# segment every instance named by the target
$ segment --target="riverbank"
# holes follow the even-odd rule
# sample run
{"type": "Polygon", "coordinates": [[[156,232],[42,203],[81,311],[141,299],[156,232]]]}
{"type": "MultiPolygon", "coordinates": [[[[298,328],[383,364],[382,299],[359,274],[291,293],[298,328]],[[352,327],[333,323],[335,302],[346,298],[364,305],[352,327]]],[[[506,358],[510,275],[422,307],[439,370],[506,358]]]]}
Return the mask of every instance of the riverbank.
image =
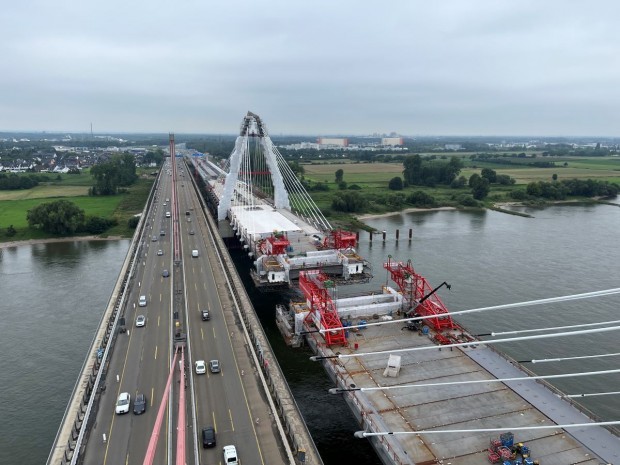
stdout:
{"type": "Polygon", "coordinates": [[[360,221],[368,219],[372,219],[383,218],[391,216],[399,215],[404,213],[417,212],[442,211],[445,210],[456,210],[456,207],[449,207],[445,207],[427,208],[417,208],[419,207],[408,208],[398,211],[391,212],[379,214],[365,214],[355,217],[360,221]]]}
{"type": "Polygon", "coordinates": [[[105,237],[95,236],[74,236],[70,237],[38,239],[33,239],[20,241],[0,242],[0,249],[7,248],[46,243],[72,242],[79,241],[108,241],[126,239],[125,237],[119,236],[109,236],[105,237]]]}

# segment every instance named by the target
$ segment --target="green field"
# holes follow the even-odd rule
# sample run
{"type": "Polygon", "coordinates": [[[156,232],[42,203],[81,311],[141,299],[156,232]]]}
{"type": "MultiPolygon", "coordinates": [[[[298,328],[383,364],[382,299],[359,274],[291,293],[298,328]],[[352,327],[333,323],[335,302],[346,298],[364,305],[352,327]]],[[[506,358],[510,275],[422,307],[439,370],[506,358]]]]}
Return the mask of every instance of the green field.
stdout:
{"type": "MultiPolygon", "coordinates": [[[[355,217],[362,212],[355,214],[344,214],[340,212],[332,211],[332,201],[342,192],[335,181],[335,172],[339,169],[343,169],[343,179],[349,187],[354,184],[362,188],[359,192],[367,199],[368,205],[364,213],[384,213],[412,206],[407,204],[397,207],[390,205],[390,200],[396,196],[406,196],[415,191],[421,191],[433,197],[438,205],[459,207],[458,197],[470,195],[470,188],[453,189],[447,186],[426,187],[422,186],[412,186],[399,191],[388,190],[388,183],[395,176],[403,177],[403,163],[356,163],[344,162],[327,164],[322,162],[314,164],[303,164],[305,180],[316,182],[327,182],[329,191],[310,191],[311,197],[332,222],[346,225],[355,223],[355,217]]],[[[519,163],[511,164],[487,163],[477,160],[472,161],[464,157],[465,166],[459,174],[468,178],[475,173],[480,174],[482,168],[487,167],[494,169],[499,174],[508,175],[516,180],[515,186],[492,185],[490,192],[484,202],[484,206],[491,206],[495,203],[512,201],[509,193],[516,188],[523,189],[526,184],[536,181],[552,181],[553,174],[557,174],[559,179],[594,179],[620,183],[620,157],[606,157],[598,159],[570,157],[549,159],[540,157],[536,159],[509,159],[519,163]],[[533,161],[554,161],[556,166],[548,168],[529,166],[525,163],[533,161]],[[564,166],[565,161],[569,166],[564,166]]]]}
{"type": "Polygon", "coordinates": [[[43,183],[33,189],[9,191],[0,191],[0,242],[45,238],[51,236],[40,231],[29,228],[26,218],[27,211],[41,204],[57,200],[61,198],[69,200],[85,211],[85,215],[102,217],[110,219],[114,218],[118,221],[118,225],[108,230],[103,236],[114,236],[131,237],[134,231],[127,226],[128,219],[142,211],[154,180],[139,170],[140,178],[124,193],[113,196],[88,196],[88,189],[92,183],[92,178],[86,172],[79,175],[62,175],[63,180],[49,183],[43,183]],[[6,237],[6,228],[11,225],[16,229],[17,233],[11,237],[6,237]]]}

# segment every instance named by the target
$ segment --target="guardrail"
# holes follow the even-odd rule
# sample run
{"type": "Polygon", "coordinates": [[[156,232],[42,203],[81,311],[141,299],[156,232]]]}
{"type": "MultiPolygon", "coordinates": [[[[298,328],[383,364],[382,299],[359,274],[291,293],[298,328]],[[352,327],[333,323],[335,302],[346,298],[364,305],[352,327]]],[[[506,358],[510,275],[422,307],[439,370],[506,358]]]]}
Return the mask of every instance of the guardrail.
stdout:
{"type": "Polygon", "coordinates": [[[101,318],[98,329],[92,341],[78,378],[76,382],[46,463],[50,465],[57,464],[63,465],[81,463],[82,454],[89,437],[90,431],[98,410],[100,397],[105,388],[107,369],[116,339],[118,322],[124,310],[126,290],[135,270],[136,264],[142,250],[142,240],[148,219],[147,213],[152,205],[154,193],[159,183],[159,177],[152,187],[132,241],[107,307],[101,318]],[[73,414],[73,424],[68,423],[73,414]]]}

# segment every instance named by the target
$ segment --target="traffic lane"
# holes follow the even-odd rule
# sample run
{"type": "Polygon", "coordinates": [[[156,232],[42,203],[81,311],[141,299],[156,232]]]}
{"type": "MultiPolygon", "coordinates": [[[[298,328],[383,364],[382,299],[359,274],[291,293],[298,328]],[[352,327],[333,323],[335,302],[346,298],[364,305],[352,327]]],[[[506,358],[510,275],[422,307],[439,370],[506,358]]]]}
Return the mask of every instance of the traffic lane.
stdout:
{"type": "MultiPolygon", "coordinates": [[[[169,310],[170,288],[165,283],[161,291],[168,297],[161,302],[153,302],[146,326],[142,328],[135,328],[135,331],[142,331],[149,336],[145,338],[141,355],[136,365],[129,369],[136,369],[138,377],[135,390],[147,395],[147,411],[139,417],[146,417],[146,419],[132,421],[133,426],[131,432],[132,454],[128,463],[142,463],[144,458],[155,422],[158,409],[161,402],[170,368],[169,364],[171,333],[171,318],[169,310]]],[[[166,444],[167,438],[166,429],[160,433],[155,462],[164,464],[166,457],[166,444]]]]}
{"type": "MultiPolygon", "coordinates": [[[[146,307],[138,307],[131,313],[134,323],[139,310],[147,315],[146,327],[138,328],[133,323],[128,329],[129,343],[120,379],[119,392],[129,392],[132,396],[132,407],[137,392],[148,390],[145,385],[151,387],[151,398],[155,395],[155,391],[163,392],[167,372],[168,362],[170,324],[168,318],[161,322],[164,306],[152,299],[152,294],[157,293],[161,296],[164,292],[170,296],[169,286],[163,285],[154,282],[152,286],[151,300],[146,307]],[[150,324],[156,314],[158,325],[150,324]],[[161,348],[160,362],[156,363],[160,346],[161,348]]],[[[110,428],[110,438],[108,451],[104,459],[104,463],[119,463],[121,459],[126,463],[142,463],[150,435],[145,428],[135,428],[133,418],[129,421],[123,421],[119,419],[118,424],[114,429],[114,418],[110,428]],[[130,443],[133,454],[129,450],[130,443]]],[[[165,444],[158,447],[157,452],[161,454],[159,458],[165,457],[165,444]]],[[[152,411],[144,418],[149,418],[152,430],[155,418],[152,411]]],[[[150,269],[149,265],[157,260],[155,256],[151,256],[146,269],[150,269]]],[[[148,420],[142,419],[140,423],[144,423],[148,420]]]]}
{"type": "MultiPolygon", "coordinates": [[[[120,392],[128,392],[133,395],[131,400],[135,399],[135,388],[139,383],[137,379],[138,370],[134,365],[144,345],[144,339],[139,332],[134,333],[133,329],[145,329],[143,328],[135,328],[135,318],[139,311],[144,311],[145,307],[139,307],[134,303],[129,305],[125,312],[126,324],[129,330],[127,334],[118,336],[114,354],[125,354],[125,357],[113,356],[108,369],[108,385],[116,378],[115,373],[120,377],[117,390],[105,389],[113,395],[103,396],[99,411],[101,419],[97,422],[107,425],[106,444],[105,452],[102,458],[104,462],[113,463],[120,463],[121,458],[126,463],[129,452],[128,447],[130,434],[133,430],[131,425],[132,421],[121,421],[114,412],[117,397],[120,392]],[[111,455],[109,450],[113,451],[111,455]]],[[[143,274],[137,278],[142,282],[146,279],[144,272],[148,273],[148,267],[149,257],[146,258],[147,268],[142,270],[143,274]]],[[[138,295],[145,292],[143,288],[138,291],[138,295]]],[[[142,427],[135,430],[142,431],[142,427]]],[[[99,459],[96,463],[102,463],[99,459]]]]}
{"type": "MultiPolygon", "coordinates": [[[[256,435],[254,422],[242,383],[242,376],[237,366],[232,345],[241,336],[227,326],[221,307],[215,313],[214,317],[201,328],[208,336],[198,344],[192,334],[192,349],[197,356],[197,347],[205,348],[207,361],[213,358],[218,358],[222,370],[217,374],[213,374],[207,371],[207,381],[199,379],[197,381],[201,395],[197,397],[197,414],[204,425],[210,424],[209,411],[211,413],[218,437],[218,444],[234,444],[244,452],[238,451],[241,457],[247,457],[250,463],[262,463],[261,453],[256,435]],[[210,332],[205,326],[211,326],[210,332]]],[[[201,455],[207,460],[212,459],[210,452],[206,451],[201,455]]]]}
{"type": "Polygon", "coordinates": [[[241,374],[238,368],[232,345],[239,336],[225,331],[219,330],[213,325],[214,338],[209,338],[207,342],[208,350],[212,353],[216,353],[220,364],[221,371],[217,374],[207,373],[206,399],[208,407],[212,412],[218,435],[218,443],[222,445],[229,444],[236,445],[239,454],[246,464],[261,464],[262,460],[260,448],[255,429],[257,425],[252,417],[247,397],[242,382],[242,377],[252,374],[241,374]]]}

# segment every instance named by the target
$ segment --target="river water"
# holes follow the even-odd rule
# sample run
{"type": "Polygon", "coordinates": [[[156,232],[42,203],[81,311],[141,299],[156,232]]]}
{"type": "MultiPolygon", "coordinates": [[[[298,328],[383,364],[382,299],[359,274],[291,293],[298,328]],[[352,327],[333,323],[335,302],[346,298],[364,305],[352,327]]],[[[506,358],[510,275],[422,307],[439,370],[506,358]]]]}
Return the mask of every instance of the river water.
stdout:
{"type": "MultiPolygon", "coordinates": [[[[481,212],[440,211],[402,214],[365,221],[373,227],[388,232],[385,244],[378,235],[370,242],[368,234],[362,231],[358,251],[373,264],[375,279],[365,286],[342,286],[338,290],[339,297],[381,288],[388,276],[381,266],[390,254],[397,261],[412,260],[414,268],[434,286],[446,281],[452,285],[450,292],[443,288],[439,294],[450,310],[454,311],[620,287],[620,208],[602,205],[567,205],[537,209],[521,209],[535,218],[527,218],[489,211],[481,212]],[[400,242],[395,242],[394,230],[400,229],[400,242]],[[406,239],[409,228],[413,228],[413,241],[406,239]]],[[[0,464],[44,464],[78,373],[127,251],[128,241],[109,242],[45,244],[0,250],[0,350],[0,393],[0,464]]],[[[349,463],[372,465],[380,463],[366,442],[352,438],[357,426],[343,400],[326,393],[332,385],[318,364],[309,361],[307,350],[285,348],[273,321],[275,304],[287,300],[288,295],[266,295],[250,292],[256,308],[326,464],[349,463]]],[[[578,324],[619,319],[620,295],[565,303],[472,314],[456,319],[475,333],[578,324]]],[[[500,349],[519,360],[618,352],[618,333],[606,333],[502,345],[500,349]]],[[[554,384],[569,394],[615,391],[620,383],[620,375],[560,379],[554,384]]],[[[618,357],[529,365],[537,373],[546,374],[618,368],[618,357]]],[[[604,420],[620,420],[620,396],[585,397],[581,402],[604,420]]],[[[243,271],[249,266],[249,259],[237,255],[234,260],[243,271]]]]}

